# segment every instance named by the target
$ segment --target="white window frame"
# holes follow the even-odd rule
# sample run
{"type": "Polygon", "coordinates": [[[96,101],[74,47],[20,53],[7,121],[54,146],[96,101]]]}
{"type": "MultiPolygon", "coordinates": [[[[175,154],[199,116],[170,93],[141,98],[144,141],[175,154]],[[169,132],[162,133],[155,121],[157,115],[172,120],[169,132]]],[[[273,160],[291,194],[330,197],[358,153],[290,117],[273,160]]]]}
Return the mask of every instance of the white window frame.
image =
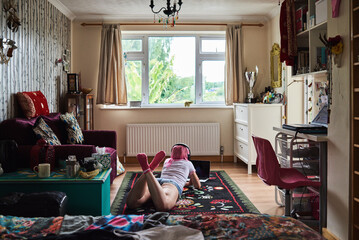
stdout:
{"type": "Polygon", "coordinates": [[[217,40],[215,39],[225,40],[225,35],[224,33],[209,35],[190,33],[182,34],[184,33],[169,34],[147,33],[141,35],[133,34],[122,34],[122,39],[131,40],[142,39],[142,51],[136,51],[126,52],[128,62],[129,61],[142,61],[142,100],[141,107],[182,107],[184,104],[149,104],[149,80],[148,37],[194,37],[196,46],[195,62],[196,66],[195,71],[195,101],[194,106],[207,105],[216,105],[225,106],[224,98],[223,101],[207,102],[203,102],[202,93],[202,61],[225,61],[225,52],[219,53],[203,52],[201,51],[202,47],[202,40],[217,40]]]}

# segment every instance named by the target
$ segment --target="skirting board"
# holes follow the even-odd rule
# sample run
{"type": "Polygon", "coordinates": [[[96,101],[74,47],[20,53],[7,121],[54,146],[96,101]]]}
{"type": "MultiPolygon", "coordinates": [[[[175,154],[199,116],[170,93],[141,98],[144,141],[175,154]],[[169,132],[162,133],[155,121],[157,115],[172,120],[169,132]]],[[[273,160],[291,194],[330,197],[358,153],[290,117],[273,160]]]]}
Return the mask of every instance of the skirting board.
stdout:
{"type": "MultiPolygon", "coordinates": [[[[212,162],[221,162],[221,157],[219,156],[192,156],[191,159],[196,160],[208,160],[212,162]]],[[[126,159],[125,163],[138,163],[136,157],[126,157],[126,159]]],[[[233,162],[233,156],[223,156],[223,162],[233,162]]],[[[121,163],[124,163],[124,158],[123,156],[119,157],[121,163]]],[[[149,161],[151,161],[153,157],[154,156],[149,156],[149,161]]],[[[168,156],[165,157],[168,158],[168,156]]]]}
{"type": "Polygon", "coordinates": [[[322,231],[322,233],[323,237],[324,237],[329,240],[340,240],[340,239],[330,232],[327,228],[323,228],[322,231]]]}

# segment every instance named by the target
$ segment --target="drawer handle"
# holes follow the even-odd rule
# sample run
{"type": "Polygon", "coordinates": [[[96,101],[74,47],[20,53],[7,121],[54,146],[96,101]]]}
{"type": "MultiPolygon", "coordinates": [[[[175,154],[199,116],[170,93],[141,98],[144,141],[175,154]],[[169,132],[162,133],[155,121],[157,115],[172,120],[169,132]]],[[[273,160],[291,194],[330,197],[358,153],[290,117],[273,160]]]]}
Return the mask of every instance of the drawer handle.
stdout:
{"type": "Polygon", "coordinates": [[[243,110],[240,111],[243,112],[243,110]]]}
{"type": "Polygon", "coordinates": [[[243,128],[241,128],[239,129],[243,131],[243,128]]]}

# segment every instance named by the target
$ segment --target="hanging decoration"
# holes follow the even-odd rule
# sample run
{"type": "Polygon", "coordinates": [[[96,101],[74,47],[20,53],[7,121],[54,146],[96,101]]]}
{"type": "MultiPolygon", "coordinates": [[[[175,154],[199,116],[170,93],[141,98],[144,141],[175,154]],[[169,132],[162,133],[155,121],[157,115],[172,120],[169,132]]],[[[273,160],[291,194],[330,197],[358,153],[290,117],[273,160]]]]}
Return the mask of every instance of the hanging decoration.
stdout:
{"type": "Polygon", "coordinates": [[[332,16],[333,18],[337,18],[339,15],[339,11],[341,0],[331,0],[332,8],[332,16]]]}
{"type": "Polygon", "coordinates": [[[328,57],[328,70],[327,81],[328,109],[328,122],[329,124],[330,117],[330,113],[331,111],[330,106],[332,103],[332,91],[333,83],[332,74],[333,62],[339,69],[341,65],[341,60],[344,44],[343,46],[343,41],[340,35],[338,35],[332,38],[327,39],[326,34],[323,35],[319,34],[319,38],[321,42],[325,45],[327,51],[328,57]]]}
{"type": "Polygon", "coordinates": [[[63,66],[63,72],[64,70],[67,74],[69,72],[70,64],[70,50],[66,49],[65,49],[63,54],[61,58],[55,60],[55,65],[57,66],[58,64],[62,64],[63,66]]]}
{"type": "Polygon", "coordinates": [[[2,38],[0,36],[0,64],[7,64],[10,60],[13,55],[13,51],[18,47],[15,45],[15,41],[14,41],[10,39],[2,38]]]}
{"type": "Polygon", "coordinates": [[[177,4],[175,0],[172,7],[171,4],[171,0],[167,0],[167,6],[165,7],[160,8],[158,11],[154,11],[154,0],[151,0],[149,5],[151,9],[154,14],[154,23],[161,23],[165,25],[166,27],[169,25],[172,27],[174,27],[178,18],[178,14],[181,9],[182,4],[183,4],[182,0],[178,0],[177,4]],[[177,7],[178,4],[178,9],[177,7]]]}
{"type": "Polygon", "coordinates": [[[341,61],[343,50],[344,44],[343,46],[343,41],[340,35],[338,35],[332,38],[326,39],[326,35],[324,33],[323,38],[320,34],[319,38],[326,47],[329,55],[331,55],[333,58],[334,63],[339,69],[341,66],[341,61]]]}
{"type": "Polygon", "coordinates": [[[19,17],[17,15],[17,10],[15,7],[15,5],[14,0],[5,0],[3,4],[3,9],[4,11],[7,15],[6,19],[6,23],[9,29],[11,29],[12,32],[16,32],[18,31],[18,27],[21,25],[19,17]]]}

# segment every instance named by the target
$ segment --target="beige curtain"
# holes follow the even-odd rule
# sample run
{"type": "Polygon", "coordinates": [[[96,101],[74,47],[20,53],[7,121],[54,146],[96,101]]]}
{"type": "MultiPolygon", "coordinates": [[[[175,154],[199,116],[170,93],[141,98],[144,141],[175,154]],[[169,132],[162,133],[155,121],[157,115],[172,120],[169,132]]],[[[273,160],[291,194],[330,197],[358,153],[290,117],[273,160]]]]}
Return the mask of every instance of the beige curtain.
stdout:
{"type": "Polygon", "coordinates": [[[227,25],[226,32],[226,68],[225,97],[226,105],[232,105],[233,103],[244,102],[245,98],[246,90],[242,65],[242,37],[241,31],[242,27],[238,25],[227,25]]]}
{"type": "Polygon", "coordinates": [[[98,81],[97,104],[110,104],[123,105],[127,104],[127,94],[125,76],[123,53],[122,49],[121,40],[121,34],[119,25],[103,25],[101,37],[101,47],[99,69],[98,81]]]}

